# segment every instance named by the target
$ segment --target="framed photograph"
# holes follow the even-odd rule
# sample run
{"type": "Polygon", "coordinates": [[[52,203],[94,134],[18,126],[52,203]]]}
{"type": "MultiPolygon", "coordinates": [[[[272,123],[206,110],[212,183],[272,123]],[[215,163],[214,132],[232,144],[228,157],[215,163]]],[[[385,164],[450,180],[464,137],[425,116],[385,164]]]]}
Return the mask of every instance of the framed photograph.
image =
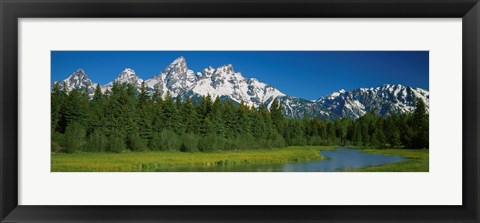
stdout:
{"type": "Polygon", "coordinates": [[[0,222],[206,222],[278,222],[283,221],[314,222],[479,222],[478,90],[479,86],[479,1],[321,1],[159,1],[9,1],[1,1],[1,105],[0,222]]]}

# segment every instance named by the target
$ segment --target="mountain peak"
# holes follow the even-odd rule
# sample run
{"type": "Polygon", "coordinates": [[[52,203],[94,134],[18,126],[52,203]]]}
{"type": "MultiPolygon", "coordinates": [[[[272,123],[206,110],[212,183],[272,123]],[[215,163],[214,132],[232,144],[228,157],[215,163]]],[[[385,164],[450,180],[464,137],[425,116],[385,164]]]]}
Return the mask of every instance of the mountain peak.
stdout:
{"type": "Polygon", "coordinates": [[[76,73],[85,74],[85,70],[84,72],[83,68],[79,68],[74,72],[76,73]]]}
{"type": "Polygon", "coordinates": [[[131,73],[135,74],[135,71],[133,69],[129,68],[125,68],[122,72],[123,73],[131,73]]]}
{"type": "Polygon", "coordinates": [[[182,56],[180,56],[171,63],[165,68],[163,72],[152,78],[146,81],[147,85],[151,88],[153,88],[157,85],[162,89],[165,94],[168,90],[174,98],[175,97],[183,94],[191,88],[197,81],[197,77],[194,71],[188,69],[185,58],[182,56]]]}
{"type": "Polygon", "coordinates": [[[96,83],[93,83],[82,68],[79,68],[74,72],[66,79],[61,82],[58,83],[61,88],[65,87],[68,91],[75,89],[87,89],[88,92],[92,92],[90,91],[93,90],[93,87],[96,86],[96,83]]]}
{"type": "Polygon", "coordinates": [[[188,69],[185,58],[183,56],[179,56],[181,57],[176,58],[170,65],[166,67],[163,73],[165,73],[167,76],[171,74],[172,73],[185,73],[189,70],[188,69]]]}
{"type": "Polygon", "coordinates": [[[86,73],[82,68],[78,68],[75,72],[70,75],[66,80],[68,79],[71,80],[89,80],[89,79],[86,73]]]}
{"type": "Polygon", "coordinates": [[[182,56],[181,56],[177,58],[169,65],[182,65],[186,64],[186,61],[184,57],[182,56]]]}
{"type": "Polygon", "coordinates": [[[235,73],[234,68],[233,70],[233,65],[231,64],[228,64],[221,66],[216,69],[217,71],[215,73],[221,74],[234,75],[235,73]]]}
{"type": "Polygon", "coordinates": [[[144,81],[142,79],[138,77],[133,69],[129,68],[125,68],[115,79],[114,81],[107,84],[105,86],[108,88],[114,85],[112,84],[115,83],[120,83],[118,84],[127,83],[134,84],[137,86],[142,85],[140,84],[144,81]]]}
{"type": "Polygon", "coordinates": [[[117,82],[123,83],[124,82],[132,83],[137,81],[137,79],[139,79],[134,70],[133,70],[129,68],[125,68],[117,77],[115,80],[117,82]]]}

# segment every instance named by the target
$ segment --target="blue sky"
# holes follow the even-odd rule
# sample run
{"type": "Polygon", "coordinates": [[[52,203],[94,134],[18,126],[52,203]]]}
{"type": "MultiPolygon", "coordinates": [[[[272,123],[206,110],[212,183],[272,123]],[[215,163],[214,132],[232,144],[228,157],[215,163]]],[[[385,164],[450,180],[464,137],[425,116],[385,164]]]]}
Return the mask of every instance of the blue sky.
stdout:
{"type": "Polygon", "coordinates": [[[429,51],[424,51],[51,51],[52,82],[65,79],[78,68],[83,68],[91,79],[96,83],[105,84],[111,81],[126,67],[133,69],[140,78],[147,79],[158,74],[176,58],[182,56],[186,59],[188,67],[196,72],[200,71],[209,66],[218,67],[227,64],[232,64],[236,72],[240,72],[247,78],[255,77],[261,81],[274,86],[281,91],[289,95],[313,100],[341,89],[349,90],[364,87],[372,87],[384,84],[399,84],[429,89],[429,51]]]}

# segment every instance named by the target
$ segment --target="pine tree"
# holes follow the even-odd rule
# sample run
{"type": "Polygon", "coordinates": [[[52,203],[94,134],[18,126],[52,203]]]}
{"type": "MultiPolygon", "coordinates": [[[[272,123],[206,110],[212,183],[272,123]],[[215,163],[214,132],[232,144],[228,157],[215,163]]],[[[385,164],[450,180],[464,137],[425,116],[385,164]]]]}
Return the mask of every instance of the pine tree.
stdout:
{"type": "Polygon", "coordinates": [[[185,122],[181,122],[182,117],[181,116],[181,112],[183,105],[182,100],[180,96],[177,96],[175,100],[175,111],[176,111],[174,115],[175,116],[174,119],[175,123],[174,124],[174,129],[177,134],[181,135],[185,132],[186,126],[185,127],[185,122]]]}
{"type": "Polygon", "coordinates": [[[191,104],[191,101],[189,97],[187,97],[181,108],[180,114],[181,120],[181,122],[184,124],[185,128],[185,132],[188,133],[197,134],[198,132],[199,124],[199,120],[194,105],[191,104]]]}
{"type": "Polygon", "coordinates": [[[140,92],[138,98],[139,107],[144,107],[150,99],[150,96],[148,92],[147,87],[145,83],[145,81],[143,81],[141,85],[140,92]]]}
{"type": "Polygon", "coordinates": [[[411,144],[412,148],[428,148],[429,146],[429,120],[428,115],[426,112],[426,106],[423,100],[418,100],[416,106],[416,108],[412,115],[412,121],[411,125],[415,134],[415,135],[412,140],[411,144]]]}
{"type": "Polygon", "coordinates": [[[198,108],[199,110],[198,115],[199,113],[200,117],[202,120],[210,114],[212,106],[212,103],[211,96],[209,95],[205,96],[202,96],[201,100],[200,105],[198,108]]]}
{"type": "Polygon", "coordinates": [[[385,121],[384,130],[387,144],[388,143],[392,147],[398,147],[401,145],[400,136],[400,130],[397,124],[397,117],[398,116],[390,114],[385,121]]]}
{"type": "Polygon", "coordinates": [[[208,116],[202,120],[201,128],[200,129],[200,133],[204,136],[213,135],[215,131],[213,127],[213,126],[212,122],[208,116]]]}
{"type": "Polygon", "coordinates": [[[234,138],[236,130],[237,121],[235,109],[232,104],[228,101],[227,101],[223,103],[223,111],[224,111],[222,115],[223,115],[224,124],[225,130],[224,128],[225,136],[228,138],[234,138]]]}
{"type": "Polygon", "coordinates": [[[98,128],[102,126],[102,124],[105,114],[104,115],[106,105],[105,104],[105,97],[102,93],[101,90],[100,85],[97,85],[95,89],[93,97],[91,101],[90,102],[91,105],[89,111],[90,115],[90,124],[92,128],[98,128]]]}
{"type": "Polygon", "coordinates": [[[234,135],[237,136],[247,135],[251,135],[251,119],[249,115],[249,109],[247,105],[246,106],[242,100],[241,105],[237,106],[236,105],[236,109],[235,116],[236,116],[235,121],[236,125],[234,127],[234,135]]]}
{"type": "Polygon", "coordinates": [[[62,114],[65,118],[66,125],[70,124],[71,123],[76,122],[84,126],[86,125],[86,116],[87,116],[86,112],[87,112],[83,102],[82,101],[83,97],[80,91],[81,90],[72,90],[68,95],[65,102],[64,106],[61,112],[62,114]]]}
{"type": "Polygon", "coordinates": [[[151,114],[152,120],[152,131],[155,132],[161,132],[162,130],[165,126],[164,122],[163,107],[164,102],[161,94],[159,88],[158,84],[156,85],[155,86],[155,90],[152,96],[151,114]]]}
{"type": "Polygon", "coordinates": [[[103,94],[102,94],[100,85],[97,84],[95,89],[94,94],[92,101],[92,102],[97,101],[99,101],[103,99],[103,94]]]}
{"type": "Polygon", "coordinates": [[[222,103],[218,95],[212,105],[210,114],[208,116],[212,122],[212,126],[214,130],[214,134],[218,136],[224,137],[225,136],[225,132],[223,115],[223,108],[222,103]]]}
{"type": "Polygon", "coordinates": [[[270,111],[272,122],[275,128],[278,132],[282,132],[284,127],[284,120],[285,120],[284,116],[282,112],[283,108],[282,108],[281,104],[278,103],[277,99],[274,99],[271,105],[270,110],[270,111]]]}
{"type": "Polygon", "coordinates": [[[353,137],[354,145],[362,146],[363,145],[363,141],[362,128],[359,122],[355,122],[353,126],[353,137]]]}
{"type": "Polygon", "coordinates": [[[338,131],[340,140],[342,145],[346,145],[347,143],[348,130],[350,126],[350,122],[349,119],[345,118],[343,118],[339,123],[339,127],[338,125],[339,130],[338,131]]]}
{"type": "Polygon", "coordinates": [[[264,139],[268,136],[266,128],[267,128],[265,121],[260,111],[253,113],[252,120],[251,124],[252,124],[251,132],[253,136],[257,139],[264,139]]]}
{"type": "Polygon", "coordinates": [[[65,99],[65,95],[60,88],[59,84],[60,83],[56,82],[53,87],[51,94],[51,132],[59,131],[60,130],[58,124],[62,117],[61,116],[61,110],[65,99]]]}
{"type": "Polygon", "coordinates": [[[160,105],[163,101],[162,95],[160,91],[160,88],[158,84],[157,83],[154,87],[154,92],[152,96],[152,101],[155,103],[160,103],[160,105]]]}
{"type": "Polygon", "coordinates": [[[164,128],[167,129],[172,130],[178,133],[179,128],[178,123],[178,115],[177,110],[170,92],[167,92],[167,93],[162,110],[163,112],[163,119],[164,128]]]}

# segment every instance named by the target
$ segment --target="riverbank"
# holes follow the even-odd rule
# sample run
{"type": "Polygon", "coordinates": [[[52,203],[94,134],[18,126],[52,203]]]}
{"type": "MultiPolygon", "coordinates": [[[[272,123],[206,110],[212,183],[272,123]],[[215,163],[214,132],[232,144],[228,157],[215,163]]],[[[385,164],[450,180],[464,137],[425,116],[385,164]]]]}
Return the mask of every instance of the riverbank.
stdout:
{"type": "Polygon", "coordinates": [[[338,146],[290,146],[292,147],[257,150],[236,151],[200,152],[178,152],[158,151],[140,152],[108,153],[86,152],[70,154],[58,153],[51,154],[51,172],[128,172],[155,171],[164,168],[203,167],[208,167],[218,165],[222,166],[227,165],[231,166],[253,164],[277,164],[297,162],[302,162],[327,159],[318,152],[322,150],[332,150],[338,146]]]}
{"type": "Polygon", "coordinates": [[[360,151],[367,153],[373,154],[392,155],[397,155],[402,157],[407,158],[407,160],[395,163],[392,163],[378,166],[374,166],[352,170],[358,172],[429,172],[429,149],[363,149],[360,151]]]}

